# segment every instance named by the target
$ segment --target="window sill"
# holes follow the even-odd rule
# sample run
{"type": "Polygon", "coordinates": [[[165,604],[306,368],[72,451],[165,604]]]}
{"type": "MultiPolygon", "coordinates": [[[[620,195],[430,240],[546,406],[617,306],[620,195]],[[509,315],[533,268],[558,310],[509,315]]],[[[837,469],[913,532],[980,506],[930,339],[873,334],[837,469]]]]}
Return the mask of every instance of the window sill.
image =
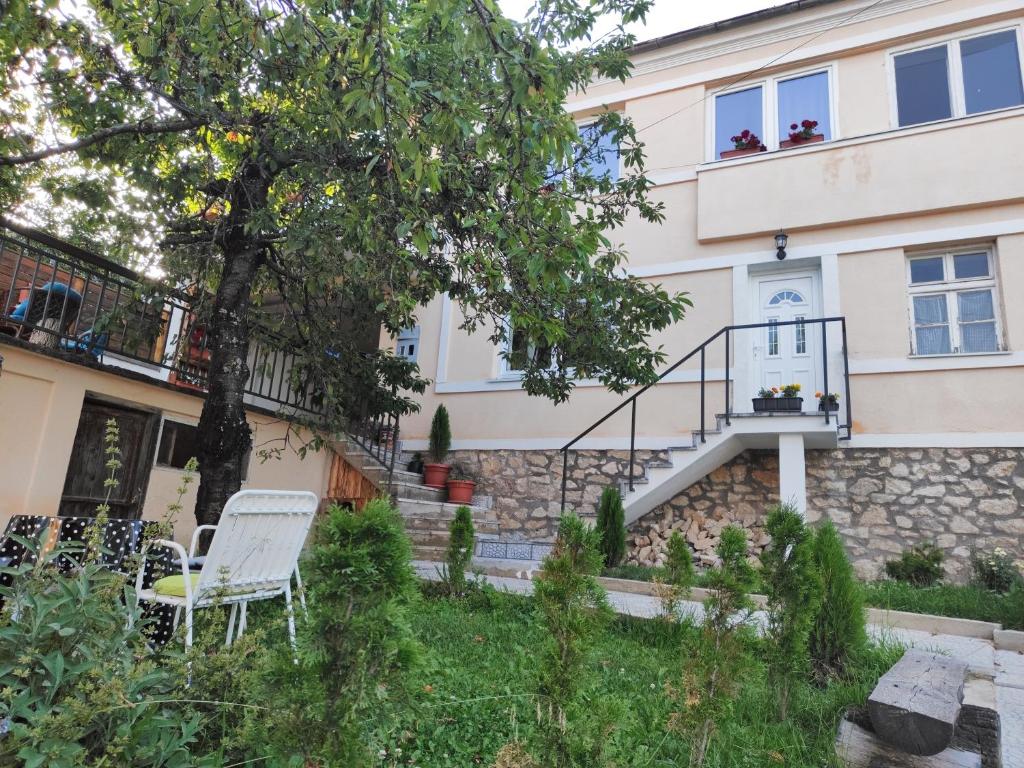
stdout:
{"type": "Polygon", "coordinates": [[[907,356],[909,360],[920,359],[927,360],[931,359],[966,358],[973,358],[999,356],[1007,356],[1013,354],[1007,350],[1000,350],[992,352],[959,353],[955,352],[951,353],[929,354],[911,354],[907,356]]]}

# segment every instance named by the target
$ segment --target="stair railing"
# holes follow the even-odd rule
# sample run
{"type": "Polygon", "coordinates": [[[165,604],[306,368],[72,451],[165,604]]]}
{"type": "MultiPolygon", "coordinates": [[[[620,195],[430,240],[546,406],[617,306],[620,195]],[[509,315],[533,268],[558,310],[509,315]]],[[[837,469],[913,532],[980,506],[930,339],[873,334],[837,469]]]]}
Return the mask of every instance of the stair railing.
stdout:
{"type": "MultiPolygon", "coordinates": [[[[840,425],[838,413],[834,416],[838,430],[845,430],[845,435],[840,435],[840,439],[849,440],[852,434],[852,408],[850,392],[846,318],[842,316],[732,325],[722,328],[665,370],[653,381],[643,386],[561,448],[562,458],[561,511],[565,512],[568,474],[568,453],[577,443],[626,407],[630,407],[630,436],[628,489],[634,491],[636,476],[636,433],[637,403],[640,396],[657,385],[676,370],[695,357],[699,356],[700,366],[699,392],[700,426],[698,431],[701,443],[706,443],[706,427],[707,351],[711,344],[724,336],[725,354],[724,390],[725,408],[724,417],[726,425],[731,425],[733,400],[731,389],[731,357],[734,352],[732,338],[735,332],[775,327],[802,326],[806,329],[815,326],[820,326],[822,378],[823,393],[828,393],[829,379],[827,328],[829,324],[838,324],[841,330],[845,409],[845,423],[840,425]]],[[[826,424],[830,424],[833,416],[826,403],[824,418],[826,424]]]]}
{"type": "Polygon", "coordinates": [[[397,455],[400,451],[400,426],[398,413],[380,412],[370,409],[368,402],[364,401],[360,417],[349,424],[348,432],[351,439],[388,470],[387,481],[387,493],[392,493],[394,472],[397,455]]]}

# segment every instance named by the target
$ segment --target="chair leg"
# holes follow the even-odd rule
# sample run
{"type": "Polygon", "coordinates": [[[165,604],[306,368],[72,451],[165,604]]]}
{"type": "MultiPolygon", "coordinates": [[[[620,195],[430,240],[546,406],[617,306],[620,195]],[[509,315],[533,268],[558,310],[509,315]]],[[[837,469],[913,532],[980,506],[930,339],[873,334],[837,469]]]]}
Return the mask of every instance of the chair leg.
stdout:
{"type": "Polygon", "coordinates": [[[190,650],[193,642],[193,609],[191,604],[185,605],[184,617],[186,628],[185,642],[186,650],[190,650]]]}
{"type": "Polygon", "coordinates": [[[293,650],[293,654],[294,662],[298,665],[295,625],[290,583],[285,585],[284,592],[288,624],[289,640],[293,650]]]}
{"type": "Polygon", "coordinates": [[[230,611],[225,646],[231,646],[234,636],[236,619],[238,612],[238,603],[233,603],[230,611]]]}
{"type": "Polygon", "coordinates": [[[294,572],[300,604],[304,615],[304,619],[308,620],[308,613],[303,585],[300,572],[297,563],[294,572]]]}

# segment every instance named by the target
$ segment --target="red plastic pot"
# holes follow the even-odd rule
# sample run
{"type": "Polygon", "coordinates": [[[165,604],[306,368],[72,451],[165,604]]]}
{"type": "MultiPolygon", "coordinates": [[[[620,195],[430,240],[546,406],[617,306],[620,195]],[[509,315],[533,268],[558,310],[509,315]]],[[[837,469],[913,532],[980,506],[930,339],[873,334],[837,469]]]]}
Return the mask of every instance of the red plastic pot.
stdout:
{"type": "Polygon", "coordinates": [[[450,465],[434,463],[424,463],[423,468],[424,485],[429,487],[441,489],[445,487],[450,470],[450,465]]]}
{"type": "Polygon", "coordinates": [[[447,480],[448,498],[448,503],[467,504],[471,504],[475,487],[475,482],[467,480],[447,480]]]}

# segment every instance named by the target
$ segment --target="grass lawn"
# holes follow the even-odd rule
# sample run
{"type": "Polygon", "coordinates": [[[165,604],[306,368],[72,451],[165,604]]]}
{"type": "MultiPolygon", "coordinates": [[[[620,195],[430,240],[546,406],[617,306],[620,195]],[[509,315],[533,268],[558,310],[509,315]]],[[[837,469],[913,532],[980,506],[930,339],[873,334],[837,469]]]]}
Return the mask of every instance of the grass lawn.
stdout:
{"type": "MultiPolygon", "coordinates": [[[[1024,586],[1008,594],[998,594],[973,585],[957,585],[945,584],[932,587],[917,587],[903,582],[886,580],[862,584],[866,605],[879,608],[1001,623],[1005,629],[1024,630],[1024,586]]],[[[644,581],[651,581],[664,575],[664,568],[627,565],[604,569],[603,576],[644,581]]],[[[703,585],[702,574],[697,579],[698,587],[703,585]]]]}
{"type": "MultiPolygon", "coordinates": [[[[412,679],[413,700],[384,706],[370,729],[383,754],[379,766],[453,767],[491,765],[498,748],[516,737],[527,739],[534,725],[535,655],[543,637],[528,599],[489,592],[459,601],[426,599],[413,618],[414,630],[426,649],[426,663],[412,679]]],[[[586,693],[589,711],[610,700],[616,709],[618,727],[608,740],[610,765],[634,768],[679,766],[687,763],[688,747],[681,737],[666,731],[666,722],[677,705],[666,696],[666,688],[679,683],[686,661],[681,649],[686,630],[655,621],[620,618],[608,630],[593,653],[586,693]]],[[[845,707],[863,703],[880,674],[898,658],[898,652],[887,650],[870,652],[851,682],[837,682],[822,690],[809,685],[799,690],[789,723],[776,723],[773,699],[760,662],[752,662],[731,717],[715,735],[707,766],[834,766],[833,741],[837,722],[845,707]]],[[[751,640],[751,650],[757,652],[757,640],[751,640]]]]}

